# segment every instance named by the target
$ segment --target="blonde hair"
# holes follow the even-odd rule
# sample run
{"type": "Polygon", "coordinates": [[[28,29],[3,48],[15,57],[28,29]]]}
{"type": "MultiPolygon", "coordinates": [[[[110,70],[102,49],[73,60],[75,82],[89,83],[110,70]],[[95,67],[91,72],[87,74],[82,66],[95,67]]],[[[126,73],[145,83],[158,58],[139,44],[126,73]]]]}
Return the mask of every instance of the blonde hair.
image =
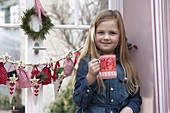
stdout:
{"type": "MultiPolygon", "coordinates": [[[[96,29],[100,23],[105,21],[112,20],[116,21],[117,23],[120,34],[118,46],[116,48],[116,52],[118,53],[121,65],[122,65],[124,71],[124,75],[127,75],[127,88],[130,94],[134,94],[139,90],[139,86],[140,86],[139,80],[136,69],[134,64],[130,58],[130,57],[125,36],[125,30],[123,20],[121,15],[119,11],[115,10],[102,10],[104,11],[100,11],[92,22],[86,40],[84,47],[79,58],[75,68],[77,69],[80,61],[84,56],[89,55],[91,56],[91,59],[95,58],[99,58],[98,52],[96,47],[95,44],[95,35],[96,29]]],[[[104,84],[102,79],[98,76],[97,75],[97,80],[99,91],[101,86],[102,87],[104,88],[104,84]]]]}

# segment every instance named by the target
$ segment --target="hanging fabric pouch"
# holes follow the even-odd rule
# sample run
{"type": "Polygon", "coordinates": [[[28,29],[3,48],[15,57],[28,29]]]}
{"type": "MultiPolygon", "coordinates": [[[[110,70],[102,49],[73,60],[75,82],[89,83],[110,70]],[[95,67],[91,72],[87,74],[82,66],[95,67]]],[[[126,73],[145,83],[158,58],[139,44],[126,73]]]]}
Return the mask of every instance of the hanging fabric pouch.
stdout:
{"type": "Polygon", "coordinates": [[[33,79],[35,77],[37,80],[40,76],[40,71],[39,71],[37,66],[35,65],[34,65],[31,72],[31,79],[33,79]]]}
{"type": "Polygon", "coordinates": [[[42,70],[43,73],[47,76],[42,83],[42,85],[44,85],[51,84],[51,77],[52,77],[51,73],[50,66],[48,68],[47,64],[42,70]]]}
{"type": "Polygon", "coordinates": [[[7,77],[7,72],[4,66],[4,63],[2,62],[0,62],[0,84],[2,84],[6,85],[7,77]]]}
{"type": "Polygon", "coordinates": [[[29,88],[33,85],[31,85],[31,81],[29,79],[28,74],[24,67],[23,66],[19,66],[17,70],[17,73],[19,80],[18,79],[17,89],[24,88],[29,88]]]}
{"type": "Polygon", "coordinates": [[[71,75],[74,69],[74,64],[72,59],[68,57],[68,59],[67,57],[63,64],[64,69],[64,73],[65,77],[67,77],[71,75]]]}

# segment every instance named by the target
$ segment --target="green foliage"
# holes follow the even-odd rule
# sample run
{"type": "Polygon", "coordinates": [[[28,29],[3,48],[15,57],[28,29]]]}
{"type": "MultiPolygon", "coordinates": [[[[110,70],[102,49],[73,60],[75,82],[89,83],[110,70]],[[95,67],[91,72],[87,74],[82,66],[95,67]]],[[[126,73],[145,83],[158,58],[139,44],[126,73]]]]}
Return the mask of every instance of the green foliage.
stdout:
{"type": "Polygon", "coordinates": [[[55,101],[51,103],[49,107],[50,107],[50,112],[48,113],[75,113],[76,107],[76,106],[72,98],[73,93],[73,89],[71,81],[68,83],[68,84],[66,89],[60,91],[55,101]]]}
{"type": "Polygon", "coordinates": [[[34,31],[30,26],[29,23],[31,21],[31,17],[32,15],[36,15],[35,10],[36,9],[32,8],[30,9],[28,11],[28,9],[24,12],[24,16],[21,18],[22,22],[21,26],[20,24],[21,27],[24,31],[27,36],[28,34],[28,37],[34,40],[38,39],[42,39],[42,40],[46,39],[45,35],[47,34],[49,30],[53,25],[49,16],[46,15],[45,17],[43,14],[41,14],[42,18],[42,27],[39,32],[34,31]]]}
{"type": "Polygon", "coordinates": [[[0,94],[0,109],[7,110],[12,109],[13,105],[14,106],[17,108],[18,108],[22,107],[21,100],[21,90],[19,89],[17,89],[14,96],[11,104],[10,104],[8,95],[0,94]]]}
{"type": "Polygon", "coordinates": [[[41,80],[42,81],[43,81],[47,78],[49,77],[45,74],[43,73],[45,72],[40,72],[40,76],[36,77],[36,78],[41,80]]]}

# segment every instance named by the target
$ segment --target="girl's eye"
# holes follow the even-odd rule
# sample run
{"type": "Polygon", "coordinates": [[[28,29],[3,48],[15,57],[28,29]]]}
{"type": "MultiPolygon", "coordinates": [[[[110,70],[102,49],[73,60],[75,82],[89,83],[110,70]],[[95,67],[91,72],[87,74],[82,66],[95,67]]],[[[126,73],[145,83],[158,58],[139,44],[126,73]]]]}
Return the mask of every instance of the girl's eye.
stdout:
{"type": "Polygon", "coordinates": [[[100,31],[96,33],[100,35],[104,34],[104,32],[100,31]]]}
{"type": "Polygon", "coordinates": [[[114,35],[117,33],[115,32],[109,32],[109,34],[114,35]]]}

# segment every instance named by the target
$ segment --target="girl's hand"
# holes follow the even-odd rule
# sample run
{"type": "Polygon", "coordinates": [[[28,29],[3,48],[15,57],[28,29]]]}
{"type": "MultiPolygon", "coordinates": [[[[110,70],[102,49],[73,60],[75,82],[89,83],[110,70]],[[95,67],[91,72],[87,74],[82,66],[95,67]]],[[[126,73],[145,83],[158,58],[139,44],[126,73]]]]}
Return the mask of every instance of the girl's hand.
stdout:
{"type": "Polygon", "coordinates": [[[122,109],[120,113],[133,113],[133,111],[130,107],[126,107],[122,109]]]}
{"type": "Polygon", "coordinates": [[[91,84],[96,80],[96,76],[97,76],[100,70],[100,64],[98,59],[92,59],[88,64],[88,68],[87,81],[90,85],[91,84]]]}

